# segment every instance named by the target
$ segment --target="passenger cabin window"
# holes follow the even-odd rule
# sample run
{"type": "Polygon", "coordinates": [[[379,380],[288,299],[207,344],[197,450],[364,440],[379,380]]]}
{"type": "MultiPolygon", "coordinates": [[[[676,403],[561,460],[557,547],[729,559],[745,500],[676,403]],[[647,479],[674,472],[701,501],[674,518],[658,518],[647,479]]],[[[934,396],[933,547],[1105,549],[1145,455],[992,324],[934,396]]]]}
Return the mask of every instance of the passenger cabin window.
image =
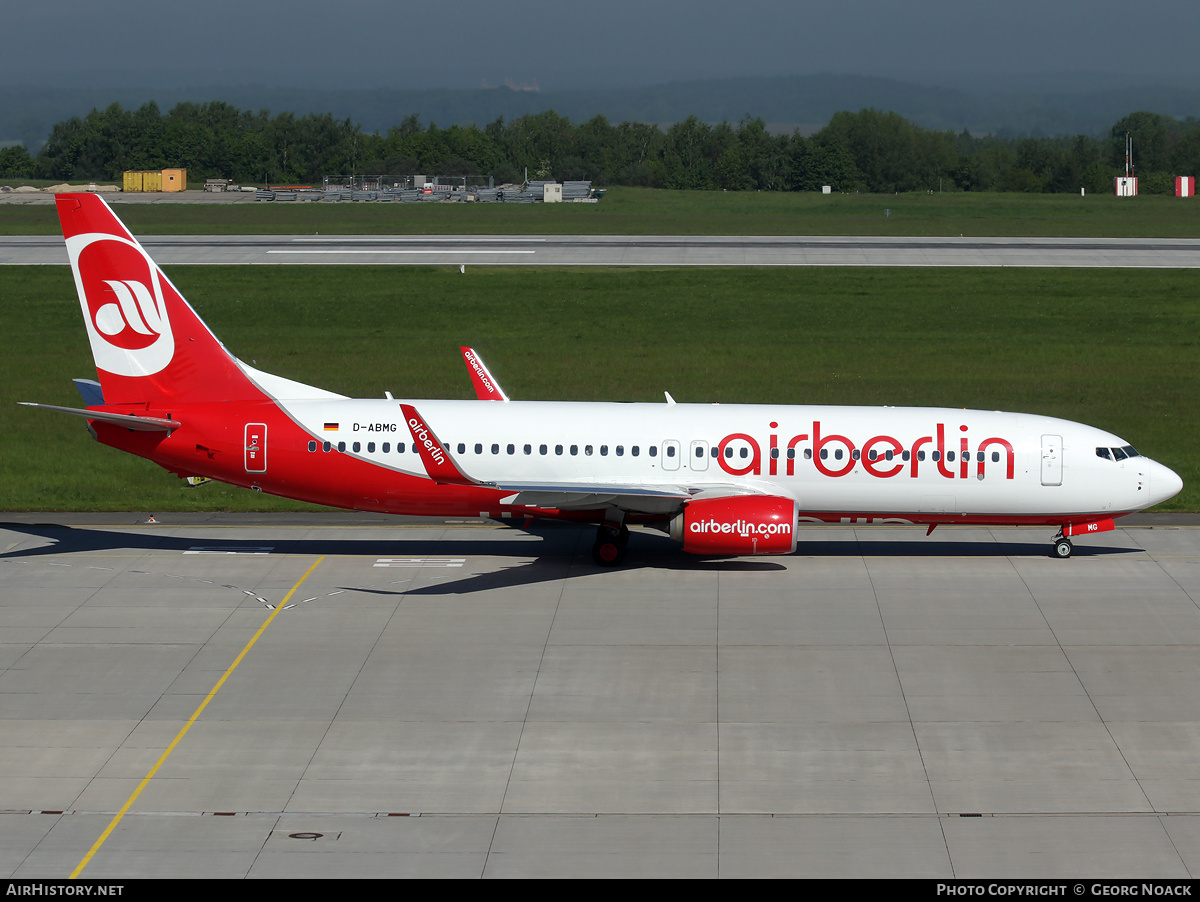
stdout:
{"type": "Polygon", "coordinates": [[[391,445],[390,442],[384,442],[381,449],[384,454],[389,453],[391,449],[391,445]]]}
{"type": "Polygon", "coordinates": [[[318,444],[314,441],[308,441],[308,452],[315,452],[318,444]]]}

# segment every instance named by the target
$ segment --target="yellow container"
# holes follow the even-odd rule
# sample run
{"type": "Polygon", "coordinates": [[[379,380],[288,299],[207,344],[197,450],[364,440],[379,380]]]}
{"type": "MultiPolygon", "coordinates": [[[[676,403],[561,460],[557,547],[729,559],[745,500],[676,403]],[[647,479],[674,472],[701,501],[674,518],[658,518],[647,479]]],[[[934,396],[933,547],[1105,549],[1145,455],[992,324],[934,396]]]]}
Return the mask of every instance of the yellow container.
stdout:
{"type": "Polygon", "coordinates": [[[142,174],[142,191],[147,192],[158,192],[162,190],[162,175],[160,171],[144,171],[142,174]]]}
{"type": "Polygon", "coordinates": [[[160,190],[164,192],[176,192],[186,190],[186,169],[163,169],[161,172],[161,186],[160,190]]]}
{"type": "Polygon", "coordinates": [[[123,174],[123,190],[126,192],[138,192],[142,191],[143,180],[141,171],[125,171],[123,174]]]}

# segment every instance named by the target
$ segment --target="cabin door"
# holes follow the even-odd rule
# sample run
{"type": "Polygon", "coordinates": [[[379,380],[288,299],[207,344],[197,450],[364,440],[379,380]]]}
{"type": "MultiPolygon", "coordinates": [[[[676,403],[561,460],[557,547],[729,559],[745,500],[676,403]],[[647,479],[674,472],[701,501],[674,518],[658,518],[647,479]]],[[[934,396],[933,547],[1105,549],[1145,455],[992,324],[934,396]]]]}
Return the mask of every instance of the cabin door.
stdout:
{"type": "Polygon", "coordinates": [[[1062,484],[1062,437],[1057,435],[1043,435],[1041,439],[1042,443],[1041,464],[1041,484],[1047,486],[1057,486],[1062,484]]]}
{"type": "Polygon", "coordinates": [[[245,426],[244,437],[244,465],[247,473],[266,473],[267,465],[266,449],[267,429],[266,424],[258,423],[252,423],[245,426]]]}

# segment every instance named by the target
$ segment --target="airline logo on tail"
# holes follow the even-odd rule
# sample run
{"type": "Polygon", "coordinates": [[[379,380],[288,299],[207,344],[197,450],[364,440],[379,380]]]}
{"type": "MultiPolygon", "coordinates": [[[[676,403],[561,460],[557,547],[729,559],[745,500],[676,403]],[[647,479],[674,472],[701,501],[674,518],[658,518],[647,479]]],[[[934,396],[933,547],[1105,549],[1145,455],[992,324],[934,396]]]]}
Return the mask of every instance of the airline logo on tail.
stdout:
{"type": "Polygon", "coordinates": [[[68,253],[84,308],[84,317],[95,361],[99,368],[117,375],[134,377],[151,375],[164,369],[172,361],[175,346],[163,292],[172,290],[162,277],[154,263],[136,242],[112,234],[90,233],[70,237],[66,241],[68,253]]]}

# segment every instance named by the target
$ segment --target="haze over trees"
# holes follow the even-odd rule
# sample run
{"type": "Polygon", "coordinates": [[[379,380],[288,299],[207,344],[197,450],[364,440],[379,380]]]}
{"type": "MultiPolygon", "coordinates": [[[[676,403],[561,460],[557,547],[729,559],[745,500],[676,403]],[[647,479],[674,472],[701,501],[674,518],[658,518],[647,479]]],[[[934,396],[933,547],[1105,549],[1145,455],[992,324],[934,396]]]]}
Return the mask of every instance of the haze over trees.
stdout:
{"type": "Polygon", "coordinates": [[[827,184],[835,191],[893,192],[936,191],[1109,192],[1113,176],[1124,173],[1125,132],[1133,136],[1135,168],[1144,193],[1172,193],[1174,176],[1200,173],[1200,120],[1134,112],[1113,124],[1109,136],[997,138],[921,128],[895,113],[872,109],[838,113],[812,136],[771,134],[762,119],[746,117],[736,124],[709,124],[693,116],[663,129],[653,124],[609,121],[600,115],[578,125],[550,110],[480,127],[424,125],[413,115],[384,132],[366,133],[351,120],[335,120],[332,116],[256,113],[215,102],[179,104],[165,114],[152,102],[130,111],[117,104],[57,123],[36,157],[19,145],[0,150],[0,177],[63,180],[119,179],[124,170],[186,167],[193,184],[206,177],[223,177],[247,184],[319,184],[325,175],[415,174],[466,177],[468,182],[519,182],[523,178],[588,179],[597,184],[714,190],[814,191],[827,184]]]}

